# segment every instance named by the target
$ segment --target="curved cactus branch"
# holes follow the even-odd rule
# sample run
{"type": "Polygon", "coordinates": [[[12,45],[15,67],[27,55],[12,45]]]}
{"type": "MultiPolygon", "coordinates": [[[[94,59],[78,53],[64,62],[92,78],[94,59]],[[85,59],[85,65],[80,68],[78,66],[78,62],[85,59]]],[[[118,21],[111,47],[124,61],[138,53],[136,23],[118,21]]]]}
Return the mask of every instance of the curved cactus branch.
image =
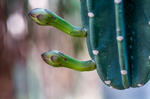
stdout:
{"type": "Polygon", "coordinates": [[[46,26],[50,25],[55,27],[60,30],[71,36],[78,37],[86,37],[86,30],[83,28],[78,27],[74,26],[58,16],[54,13],[49,10],[40,8],[36,8],[36,9],[31,10],[28,15],[33,19],[31,20],[34,20],[37,24],[41,25],[46,26]]]}
{"type": "Polygon", "coordinates": [[[58,51],[53,50],[53,51],[46,52],[41,55],[43,60],[48,64],[53,66],[56,67],[65,67],[79,71],[91,71],[96,69],[96,65],[92,60],[86,61],[80,61],[73,58],[62,53],[58,51]]]}

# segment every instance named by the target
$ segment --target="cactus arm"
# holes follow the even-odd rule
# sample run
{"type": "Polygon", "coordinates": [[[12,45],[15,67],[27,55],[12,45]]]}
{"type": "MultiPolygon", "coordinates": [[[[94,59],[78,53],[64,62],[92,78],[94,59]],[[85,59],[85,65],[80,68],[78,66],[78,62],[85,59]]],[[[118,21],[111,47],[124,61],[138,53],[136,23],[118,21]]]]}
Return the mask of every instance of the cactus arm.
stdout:
{"type": "Polygon", "coordinates": [[[115,6],[116,22],[116,31],[117,35],[116,39],[117,38],[118,49],[119,55],[119,59],[120,67],[121,71],[120,69],[122,76],[121,74],[122,78],[122,82],[124,87],[127,88],[129,87],[129,78],[128,73],[129,75],[128,65],[128,61],[126,49],[127,49],[126,46],[125,27],[124,20],[124,16],[123,12],[124,14],[123,7],[123,1],[119,0],[115,0],[115,6]]]}
{"type": "Polygon", "coordinates": [[[38,24],[44,26],[50,26],[48,25],[55,27],[60,30],[71,36],[78,37],[86,37],[86,32],[84,28],[77,27],[71,24],[60,17],[58,16],[54,13],[49,10],[40,8],[36,8],[36,9],[31,10],[28,15],[30,16],[32,20],[36,22],[38,24]]]}
{"type": "Polygon", "coordinates": [[[53,50],[53,51],[46,52],[41,55],[43,60],[48,64],[51,65],[55,67],[64,67],[79,71],[91,71],[96,69],[96,65],[95,64],[92,60],[86,61],[80,61],[64,54],[58,51],[53,50]]]}

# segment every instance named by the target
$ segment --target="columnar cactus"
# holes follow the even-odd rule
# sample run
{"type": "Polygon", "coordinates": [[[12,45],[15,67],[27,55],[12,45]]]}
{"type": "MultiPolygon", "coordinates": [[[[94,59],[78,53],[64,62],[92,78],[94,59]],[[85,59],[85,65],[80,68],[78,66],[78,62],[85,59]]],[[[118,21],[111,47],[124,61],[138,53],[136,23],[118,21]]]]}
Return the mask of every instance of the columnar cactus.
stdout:
{"type": "Polygon", "coordinates": [[[80,71],[90,71],[96,69],[102,81],[107,85],[114,88],[119,89],[126,89],[130,87],[140,87],[144,85],[148,81],[150,77],[149,73],[150,71],[150,29],[150,13],[149,9],[150,5],[150,0],[81,0],[81,14],[83,27],[82,28],[74,26],[69,23],[52,12],[46,9],[37,8],[29,12],[29,16],[37,23],[40,25],[50,25],[55,27],[59,29],[67,34],[71,36],[78,37],[86,37],[87,39],[88,50],[92,60],[84,61],[80,61],[66,55],[60,52],[56,51],[51,51],[43,53],[42,56],[43,60],[48,64],[57,67],[65,67],[80,71]]]}

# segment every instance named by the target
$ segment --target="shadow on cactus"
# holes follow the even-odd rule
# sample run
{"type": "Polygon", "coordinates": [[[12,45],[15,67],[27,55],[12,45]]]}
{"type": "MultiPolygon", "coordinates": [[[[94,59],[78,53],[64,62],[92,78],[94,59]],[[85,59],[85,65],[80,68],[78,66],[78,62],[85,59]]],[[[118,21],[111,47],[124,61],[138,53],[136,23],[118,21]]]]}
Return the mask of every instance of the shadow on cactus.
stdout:
{"type": "Polygon", "coordinates": [[[73,69],[79,71],[90,71],[96,69],[102,81],[108,86],[112,88],[119,89],[126,89],[130,87],[140,87],[144,85],[149,79],[150,75],[149,76],[150,68],[150,27],[150,13],[148,7],[150,4],[149,0],[108,0],[110,1],[104,0],[81,0],[81,13],[82,23],[83,27],[82,28],[74,26],[68,22],[58,16],[49,10],[40,8],[34,9],[29,12],[29,16],[39,25],[48,25],[53,26],[67,34],[74,37],[86,37],[87,41],[88,50],[92,60],[84,61],[80,61],[55,50],[47,52],[41,55],[43,59],[46,63],[55,67],[65,67],[73,69]]]}

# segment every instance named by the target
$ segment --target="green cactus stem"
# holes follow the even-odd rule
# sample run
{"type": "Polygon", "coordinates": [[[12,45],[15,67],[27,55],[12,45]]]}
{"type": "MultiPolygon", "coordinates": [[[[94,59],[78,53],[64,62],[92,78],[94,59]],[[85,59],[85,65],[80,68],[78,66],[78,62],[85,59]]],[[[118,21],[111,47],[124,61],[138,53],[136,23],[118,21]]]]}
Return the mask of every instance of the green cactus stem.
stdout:
{"type": "Polygon", "coordinates": [[[44,26],[53,26],[62,31],[71,36],[78,37],[86,37],[86,29],[74,26],[58,16],[54,13],[49,10],[40,8],[36,8],[36,9],[31,10],[28,15],[32,18],[32,20],[36,22],[38,24],[44,26]]]}
{"type": "Polygon", "coordinates": [[[124,20],[124,16],[123,12],[124,14],[123,5],[123,1],[119,0],[115,0],[115,6],[116,22],[116,31],[117,35],[116,35],[118,47],[119,57],[120,69],[122,70],[120,70],[122,75],[120,76],[122,76],[122,80],[124,88],[128,88],[129,86],[129,81],[128,72],[129,74],[128,65],[128,60],[127,55],[128,57],[127,52],[126,43],[125,39],[126,41],[125,37],[126,39],[125,34],[125,27],[124,20]]]}
{"type": "Polygon", "coordinates": [[[53,66],[56,67],[66,67],[74,70],[81,71],[91,71],[96,69],[96,65],[92,60],[84,61],[80,61],[73,58],[62,53],[58,51],[52,50],[54,51],[49,51],[44,53],[41,55],[43,60],[48,64],[53,66]]]}

